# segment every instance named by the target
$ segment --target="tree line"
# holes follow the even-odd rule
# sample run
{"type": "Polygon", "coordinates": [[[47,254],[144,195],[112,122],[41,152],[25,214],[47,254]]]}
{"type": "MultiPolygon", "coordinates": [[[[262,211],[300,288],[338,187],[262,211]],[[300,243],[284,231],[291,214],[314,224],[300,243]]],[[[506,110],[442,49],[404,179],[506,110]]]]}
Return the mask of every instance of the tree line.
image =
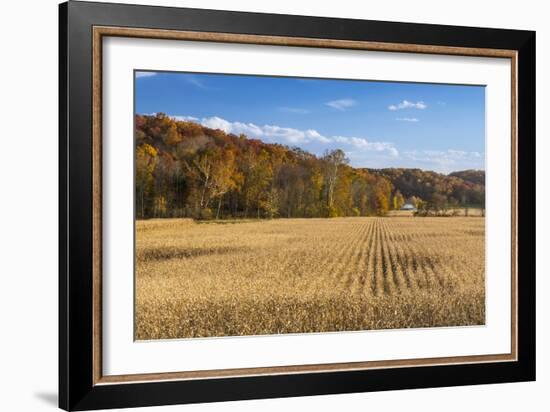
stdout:
{"type": "Polygon", "coordinates": [[[190,121],[179,121],[160,113],[155,115],[137,115],[135,133],[136,154],[135,165],[136,214],[138,218],[169,217],[189,217],[201,219],[298,217],[326,217],[383,215],[393,209],[399,209],[406,201],[431,203],[440,195],[445,196],[445,203],[472,204],[484,197],[484,184],[475,184],[458,175],[445,175],[413,169],[385,169],[377,170],[351,167],[343,151],[339,149],[325,152],[323,156],[316,156],[299,148],[267,143],[241,135],[230,134],[218,129],[212,129],[190,121]]]}
{"type": "Polygon", "coordinates": [[[372,173],[377,173],[390,179],[394,188],[404,196],[420,210],[428,213],[446,212],[447,209],[463,208],[467,209],[471,207],[485,209],[485,172],[481,170],[467,170],[455,172],[445,175],[440,173],[418,169],[388,168],[386,169],[368,169],[372,173]]]}

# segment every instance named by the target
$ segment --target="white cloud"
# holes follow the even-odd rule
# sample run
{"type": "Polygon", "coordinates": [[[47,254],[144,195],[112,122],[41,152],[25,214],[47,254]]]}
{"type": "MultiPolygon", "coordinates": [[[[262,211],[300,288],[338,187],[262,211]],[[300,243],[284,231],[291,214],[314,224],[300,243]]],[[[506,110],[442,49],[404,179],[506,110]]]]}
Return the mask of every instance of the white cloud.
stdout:
{"type": "Polygon", "coordinates": [[[331,139],[336,142],[341,143],[355,147],[357,149],[369,151],[385,152],[392,157],[397,157],[399,154],[398,150],[394,147],[393,143],[385,142],[371,142],[364,138],[339,136],[335,136],[331,139]]]}
{"type": "Polygon", "coordinates": [[[292,146],[298,146],[316,155],[321,155],[325,150],[342,149],[350,159],[353,166],[378,168],[389,167],[410,167],[447,173],[458,170],[473,169],[484,169],[484,152],[453,149],[441,150],[415,150],[400,152],[393,142],[371,140],[364,137],[335,135],[326,137],[314,129],[298,129],[273,125],[260,125],[235,121],[230,121],[217,116],[199,118],[191,116],[170,116],[178,121],[193,121],[209,128],[220,129],[227,133],[238,135],[242,133],[251,138],[259,139],[267,143],[277,143],[292,146]]]}
{"type": "Polygon", "coordinates": [[[346,98],[347,99],[342,99],[330,101],[326,103],[326,105],[337,110],[343,111],[351,107],[356,105],[357,103],[355,100],[346,98]]]}
{"type": "Polygon", "coordinates": [[[216,116],[210,117],[198,118],[190,116],[172,116],[175,120],[195,121],[207,127],[215,129],[220,129],[227,133],[232,133],[237,135],[244,134],[251,138],[255,138],[260,139],[268,143],[279,143],[289,145],[302,145],[315,144],[320,145],[325,148],[336,148],[342,146],[355,149],[364,152],[376,152],[394,158],[399,156],[399,152],[391,142],[374,142],[362,137],[325,136],[313,129],[302,130],[298,129],[273,125],[265,125],[261,126],[253,123],[233,122],[227,120],[216,116]]]}
{"type": "Polygon", "coordinates": [[[256,138],[261,139],[267,142],[276,142],[293,145],[314,142],[325,143],[329,143],[330,139],[324,136],[312,129],[302,130],[274,125],[265,125],[261,126],[251,123],[235,122],[231,122],[216,116],[198,119],[190,116],[172,116],[178,120],[196,121],[209,128],[222,130],[227,133],[232,133],[237,135],[244,134],[251,138],[256,138]]]}
{"type": "Polygon", "coordinates": [[[207,88],[203,81],[195,76],[189,74],[182,77],[184,80],[190,84],[202,89],[206,89],[207,88]]]}
{"type": "Polygon", "coordinates": [[[174,120],[181,121],[189,121],[198,122],[200,119],[196,117],[190,116],[171,116],[174,120]]]}
{"type": "Polygon", "coordinates": [[[232,132],[232,124],[226,120],[225,119],[215,116],[208,118],[204,118],[200,120],[201,124],[207,127],[214,129],[219,129],[224,131],[228,133],[232,132]]]}
{"type": "Polygon", "coordinates": [[[392,105],[388,106],[389,111],[393,111],[405,109],[426,109],[428,106],[422,101],[415,102],[411,102],[407,100],[403,100],[403,101],[397,104],[392,105]]]}
{"type": "Polygon", "coordinates": [[[404,159],[412,161],[419,165],[417,167],[429,167],[439,171],[446,172],[471,168],[480,169],[478,168],[483,168],[483,154],[476,151],[468,151],[450,149],[446,150],[417,150],[404,152],[403,155],[404,159]]]}
{"type": "Polygon", "coordinates": [[[405,117],[403,118],[398,118],[394,119],[397,121],[412,122],[418,122],[420,121],[416,118],[413,118],[405,117]]]}
{"type": "Polygon", "coordinates": [[[139,78],[151,77],[157,75],[157,72],[145,71],[136,71],[135,74],[136,79],[139,78]]]}

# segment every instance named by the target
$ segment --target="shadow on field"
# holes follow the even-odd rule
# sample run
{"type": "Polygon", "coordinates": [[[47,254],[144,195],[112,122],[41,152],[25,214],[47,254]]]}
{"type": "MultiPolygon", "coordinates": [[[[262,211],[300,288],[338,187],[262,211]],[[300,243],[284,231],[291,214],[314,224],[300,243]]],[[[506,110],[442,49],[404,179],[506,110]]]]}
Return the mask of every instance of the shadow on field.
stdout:
{"type": "Polygon", "coordinates": [[[247,247],[219,246],[221,247],[210,247],[188,248],[158,248],[146,249],[139,252],[138,258],[141,260],[158,260],[181,259],[205,256],[220,255],[232,254],[232,253],[249,251],[251,249],[247,247]]]}

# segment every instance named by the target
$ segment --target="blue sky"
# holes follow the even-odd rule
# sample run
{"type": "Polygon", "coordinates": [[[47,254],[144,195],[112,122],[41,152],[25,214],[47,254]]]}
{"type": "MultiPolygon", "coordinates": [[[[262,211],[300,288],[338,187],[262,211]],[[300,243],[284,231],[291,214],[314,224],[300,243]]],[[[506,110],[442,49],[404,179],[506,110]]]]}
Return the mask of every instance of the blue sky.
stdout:
{"type": "Polygon", "coordinates": [[[155,72],[138,72],[136,74],[136,112],[142,114],[165,113],[176,118],[196,121],[210,127],[237,134],[243,133],[252,138],[258,138],[266,142],[296,146],[320,156],[326,150],[339,148],[345,151],[352,166],[377,168],[390,167],[414,167],[446,173],[466,169],[484,169],[485,145],[485,90],[483,86],[470,86],[348,80],[310,79],[237,75],[155,72]]]}

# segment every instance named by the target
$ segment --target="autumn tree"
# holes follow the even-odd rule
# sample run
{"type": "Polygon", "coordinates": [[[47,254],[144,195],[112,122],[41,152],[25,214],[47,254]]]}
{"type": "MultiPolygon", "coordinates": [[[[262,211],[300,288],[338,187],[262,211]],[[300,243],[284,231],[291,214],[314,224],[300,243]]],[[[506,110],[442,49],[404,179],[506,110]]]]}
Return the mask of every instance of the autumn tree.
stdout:
{"type": "Polygon", "coordinates": [[[154,177],[153,173],[156,165],[157,150],[149,144],[142,144],[136,148],[136,189],[137,209],[139,217],[146,217],[147,208],[147,204],[153,189],[153,181],[154,177]]]}
{"type": "Polygon", "coordinates": [[[169,146],[175,146],[182,141],[182,138],[178,131],[178,129],[175,123],[172,123],[168,128],[164,137],[164,143],[169,146]]]}
{"type": "Polygon", "coordinates": [[[213,161],[211,173],[211,191],[210,196],[213,198],[217,198],[218,202],[216,212],[216,219],[219,219],[222,200],[224,195],[231,190],[236,189],[242,181],[242,175],[236,170],[235,153],[230,150],[224,152],[213,158],[213,161]]]}
{"type": "Polygon", "coordinates": [[[214,178],[215,172],[215,166],[220,155],[219,151],[215,148],[208,148],[199,152],[189,161],[183,161],[189,175],[195,182],[199,194],[198,199],[198,207],[202,218],[208,214],[207,210],[213,188],[215,184],[214,178]]]}
{"type": "Polygon", "coordinates": [[[329,215],[330,216],[335,214],[334,209],[334,194],[340,171],[343,165],[347,164],[349,160],[345,157],[345,153],[339,149],[331,151],[326,151],[321,160],[324,166],[324,174],[326,191],[327,207],[329,215]]]}
{"type": "Polygon", "coordinates": [[[258,156],[256,165],[250,177],[250,186],[253,198],[255,199],[256,207],[256,217],[260,218],[261,211],[265,209],[270,191],[271,184],[273,177],[273,170],[268,151],[262,150],[258,156]]]}
{"type": "Polygon", "coordinates": [[[399,210],[404,205],[405,201],[403,196],[398,189],[394,194],[392,199],[393,205],[393,209],[395,210],[399,210]]]}
{"type": "Polygon", "coordinates": [[[135,159],[136,211],[138,218],[164,217],[223,218],[230,217],[239,218],[253,215],[258,218],[296,217],[357,216],[384,215],[391,209],[400,209],[406,198],[420,209],[424,198],[425,208],[468,207],[485,207],[485,179],[483,171],[463,171],[447,175],[418,169],[368,169],[351,167],[342,150],[327,151],[321,158],[296,147],[292,148],[278,144],[270,144],[242,135],[237,136],[190,121],[180,121],[159,112],[155,115],[137,115],[135,122],[135,159]]]}

